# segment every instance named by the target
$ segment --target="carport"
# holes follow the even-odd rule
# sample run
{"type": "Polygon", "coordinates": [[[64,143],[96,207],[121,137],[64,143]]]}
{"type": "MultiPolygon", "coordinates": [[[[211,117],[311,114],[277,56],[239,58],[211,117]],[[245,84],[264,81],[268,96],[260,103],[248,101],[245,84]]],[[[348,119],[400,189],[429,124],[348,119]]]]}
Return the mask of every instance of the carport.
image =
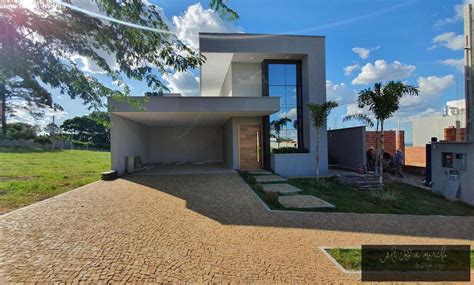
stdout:
{"type": "Polygon", "coordinates": [[[143,163],[156,165],[154,170],[163,173],[170,171],[175,171],[179,168],[183,171],[190,171],[194,169],[206,169],[210,170],[225,169],[231,170],[239,168],[239,145],[238,138],[240,125],[251,124],[261,125],[263,117],[279,110],[279,98],[263,97],[204,97],[160,96],[158,97],[132,97],[127,100],[134,100],[133,104],[109,98],[109,110],[111,114],[111,140],[112,168],[123,174],[126,170],[126,157],[131,156],[140,156],[143,163]],[[138,107],[133,107],[138,103],[138,107]]]}

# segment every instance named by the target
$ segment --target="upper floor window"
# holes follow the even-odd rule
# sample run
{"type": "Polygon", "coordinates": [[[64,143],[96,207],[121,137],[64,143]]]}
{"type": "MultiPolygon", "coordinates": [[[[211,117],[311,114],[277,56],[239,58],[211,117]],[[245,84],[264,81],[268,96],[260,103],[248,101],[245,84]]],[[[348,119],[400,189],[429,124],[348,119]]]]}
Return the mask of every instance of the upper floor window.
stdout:
{"type": "Polygon", "coordinates": [[[280,111],[270,116],[270,148],[293,147],[302,148],[302,144],[301,95],[301,66],[300,62],[290,61],[267,61],[267,65],[263,64],[266,69],[265,90],[265,96],[272,96],[280,98],[280,111]]]}

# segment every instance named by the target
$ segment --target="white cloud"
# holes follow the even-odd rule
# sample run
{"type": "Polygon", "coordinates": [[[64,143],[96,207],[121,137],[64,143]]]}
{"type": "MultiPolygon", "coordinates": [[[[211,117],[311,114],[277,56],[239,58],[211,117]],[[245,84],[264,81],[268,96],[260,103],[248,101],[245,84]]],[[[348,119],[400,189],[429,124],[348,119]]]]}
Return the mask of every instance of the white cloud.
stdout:
{"type": "Polygon", "coordinates": [[[173,74],[166,74],[162,76],[167,83],[168,88],[174,92],[180,93],[184,96],[199,96],[199,77],[193,76],[195,75],[189,70],[185,72],[177,72],[173,74]]]}
{"type": "Polygon", "coordinates": [[[19,105],[24,106],[21,108],[17,108],[14,114],[10,114],[7,118],[8,122],[20,122],[27,123],[33,125],[37,125],[43,128],[48,124],[52,122],[52,117],[55,116],[56,122],[59,126],[58,122],[62,119],[66,118],[68,115],[68,113],[64,111],[56,111],[50,108],[46,108],[42,110],[44,112],[44,116],[40,119],[36,119],[24,108],[32,108],[26,104],[28,103],[24,102],[15,102],[19,105]]]}
{"type": "Polygon", "coordinates": [[[462,50],[464,47],[464,36],[462,35],[457,35],[456,33],[452,32],[445,32],[441,34],[440,34],[433,38],[433,42],[434,44],[430,49],[436,48],[440,45],[452,50],[462,50]]]}
{"type": "Polygon", "coordinates": [[[357,70],[360,69],[360,65],[359,64],[355,64],[353,65],[347,66],[343,68],[344,70],[344,74],[346,75],[350,75],[357,70]]]}
{"type": "Polygon", "coordinates": [[[440,63],[445,65],[450,66],[455,68],[459,71],[464,71],[464,66],[465,62],[464,59],[446,59],[441,61],[440,62],[440,63]]]}
{"type": "Polygon", "coordinates": [[[442,111],[438,107],[442,96],[446,91],[450,87],[455,83],[453,75],[447,75],[442,77],[435,76],[421,77],[417,78],[417,84],[420,90],[419,96],[404,96],[400,101],[400,110],[398,113],[403,117],[411,118],[415,116],[428,115],[427,110],[432,109],[431,113],[437,112],[434,110],[442,111]]]}
{"type": "Polygon", "coordinates": [[[415,71],[416,67],[413,65],[407,65],[402,63],[398,61],[394,61],[393,63],[388,63],[384,60],[376,60],[374,64],[368,63],[362,67],[361,71],[358,75],[352,82],[353,85],[359,84],[364,85],[386,80],[394,80],[406,78],[410,76],[415,71]]]}
{"type": "Polygon", "coordinates": [[[345,83],[335,84],[334,85],[331,81],[327,80],[326,83],[326,88],[327,98],[328,102],[329,100],[337,102],[340,106],[352,103],[354,103],[356,99],[357,95],[356,91],[349,88],[347,86],[345,83]]]}
{"type": "Polygon", "coordinates": [[[297,110],[296,108],[292,108],[287,112],[281,112],[278,114],[279,118],[286,118],[284,117],[291,119],[293,121],[297,119],[297,110]]]}
{"type": "Polygon", "coordinates": [[[351,50],[355,53],[362,59],[367,59],[370,55],[371,52],[380,48],[380,46],[378,46],[374,48],[369,48],[355,47],[351,50]]]}
{"type": "Polygon", "coordinates": [[[193,48],[198,48],[199,40],[198,32],[242,32],[241,28],[237,27],[232,23],[221,19],[212,9],[204,9],[200,3],[196,3],[196,4],[189,6],[182,16],[174,16],[172,20],[177,37],[184,42],[188,44],[193,48]]]}

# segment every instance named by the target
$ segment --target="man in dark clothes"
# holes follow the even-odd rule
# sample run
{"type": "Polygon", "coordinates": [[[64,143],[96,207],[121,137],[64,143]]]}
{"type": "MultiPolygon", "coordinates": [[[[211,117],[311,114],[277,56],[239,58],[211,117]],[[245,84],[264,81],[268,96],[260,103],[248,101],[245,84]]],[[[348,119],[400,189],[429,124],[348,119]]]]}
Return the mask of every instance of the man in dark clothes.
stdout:
{"type": "Polygon", "coordinates": [[[401,178],[405,177],[403,175],[403,170],[404,158],[403,151],[402,153],[401,149],[397,149],[395,153],[394,159],[395,165],[396,166],[399,177],[401,178]]]}
{"type": "Polygon", "coordinates": [[[367,151],[366,154],[367,167],[367,171],[374,171],[375,169],[375,158],[374,147],[371,146],[367,151]]]}

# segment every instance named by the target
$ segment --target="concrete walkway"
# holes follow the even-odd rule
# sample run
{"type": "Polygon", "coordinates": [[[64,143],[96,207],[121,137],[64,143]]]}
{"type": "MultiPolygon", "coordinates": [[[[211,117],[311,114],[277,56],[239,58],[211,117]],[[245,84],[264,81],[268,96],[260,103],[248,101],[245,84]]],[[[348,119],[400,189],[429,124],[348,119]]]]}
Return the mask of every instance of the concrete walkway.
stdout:
{"type": "Polygon", "coordinates": [[[332,213],[307,213],[268,211],[242,179],[236,174],[209,174],[205,175],[157,176],[136,176],[111,182],[98,182],[16,211],[0,216],[0,284],[26,282],[111,283],[122,282],[155,283],[164,282],[221,283],[225,282],[298,283],[358,282],[360,276],[341,273],[318,248],[318,246],[351,246],[370,243],[391,243],[474,244],[474,217],[368,215],[332,213]]]}

